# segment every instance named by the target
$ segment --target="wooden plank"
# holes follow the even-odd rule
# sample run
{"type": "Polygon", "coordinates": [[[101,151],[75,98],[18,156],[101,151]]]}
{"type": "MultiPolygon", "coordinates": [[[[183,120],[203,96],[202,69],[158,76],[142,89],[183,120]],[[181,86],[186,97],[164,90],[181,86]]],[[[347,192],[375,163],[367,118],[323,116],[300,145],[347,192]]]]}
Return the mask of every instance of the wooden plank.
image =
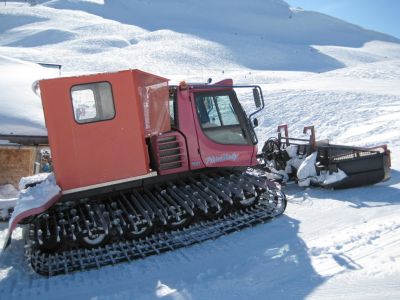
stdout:
{"type": "Polygon", "coordinates": [[[34,173],[34,166],[37,154],[37,149],[33,147],[22,147],[0,146],[0,186],[8,183],[13,185],[17,188],[21,177],[33,175],[34,173]]]}

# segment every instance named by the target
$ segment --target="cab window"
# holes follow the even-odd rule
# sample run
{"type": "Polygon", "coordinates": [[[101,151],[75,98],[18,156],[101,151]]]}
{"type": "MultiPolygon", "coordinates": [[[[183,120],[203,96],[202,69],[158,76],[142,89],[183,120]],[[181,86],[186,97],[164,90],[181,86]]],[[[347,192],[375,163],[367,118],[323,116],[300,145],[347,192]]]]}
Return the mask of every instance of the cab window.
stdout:
{"type": "Polygon", "coordinates": [[[72,86],[71,95],[74,115],[76,123],[82,124],[113,119],[115,115],[114,102],[110,83],[106,82],[99,82],[95,83],[92,83],[72,86]]]}
{"type": "Polygon", "coordinates": [[[170,121],[171,127],[176,127],[178,126],[177,122],[176,113],[176,89],[171,88],[169,92],[169,107],[170,121]]]}
{"type": "Polygon", "coordinates": [[[239,117],[240,108],[236,101],[234,92],[224,92],[215,92],[197,93],[195,97],[196,99],[196,108],[199,121],[202,129],[206,136],[217,143],[226,144],[249,144],[249,141],[245,133],[244,126],[241,125],[239,117]]]}

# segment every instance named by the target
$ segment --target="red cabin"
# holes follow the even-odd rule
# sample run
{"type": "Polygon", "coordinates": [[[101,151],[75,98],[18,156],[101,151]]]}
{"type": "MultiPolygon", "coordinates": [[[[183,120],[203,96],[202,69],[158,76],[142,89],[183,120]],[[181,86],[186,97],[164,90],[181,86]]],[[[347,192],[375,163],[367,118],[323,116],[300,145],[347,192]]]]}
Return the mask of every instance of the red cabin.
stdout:
{"type": "Polygon", "coordinates": [[[120,72],[44,80],[40,82],[41,94],[56,178],[59,186],[65,191],[107,183],[109,184],[133,180],[141,176],[147,176],[151,171],[149,167],[149,156],[145,138],[151,135],[170,130],[168,107],[168,92],[167,79],[137,70],[128,70],[120,72]]]}
{"type": "Polygon", "coordinates": [[[167,79],[137,70],[128,70],[119,72],[44,80],[40,81],[40,87],[49,139],[57,182],[65,194],[128,182],[152,176],[169,174],[204,168],[249,166],[257,164],[255,135],[233,89],[231,80],[226,80],[215,85],[185,85],[168,87],[167,79]]]}

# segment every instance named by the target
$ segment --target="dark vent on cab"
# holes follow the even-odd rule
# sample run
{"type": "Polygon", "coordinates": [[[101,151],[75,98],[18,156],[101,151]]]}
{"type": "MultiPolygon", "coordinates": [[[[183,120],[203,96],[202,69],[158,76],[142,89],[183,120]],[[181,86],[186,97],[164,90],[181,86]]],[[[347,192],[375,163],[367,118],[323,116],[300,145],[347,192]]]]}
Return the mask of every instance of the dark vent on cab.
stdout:
{"type": "Polygon", "coordinates": [[[153,137],[153,151],[156,153],[157,167],[160,174],[165,174],[179,172],[188,169],[187,159],[186,144],[184,139],[182,135],[178,132],[171,131],[173,132],[164,133],[164,134],[153,137]]]}
{"type": "Polygon", "coordinates": [[[166,170],[176,168],[178,168],[182,166],[180,145],[175,136],[160,138],[158,140],[159,154],[160,170],[166,170]]]}

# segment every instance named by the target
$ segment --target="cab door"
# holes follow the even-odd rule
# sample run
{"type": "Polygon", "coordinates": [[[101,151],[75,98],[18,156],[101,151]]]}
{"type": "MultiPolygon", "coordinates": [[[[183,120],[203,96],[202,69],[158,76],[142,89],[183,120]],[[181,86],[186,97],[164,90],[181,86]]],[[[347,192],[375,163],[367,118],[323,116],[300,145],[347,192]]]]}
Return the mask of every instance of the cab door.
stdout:
{"type": "Polygon", "coordinates": [[[241,106],[233,89],[224,90],[218,89],[205,91],[193,91],[192,96],[192,103],[195,117],[196,129],[198,137],[200,154],[205,167],[251,166],[256,149],[252,140],[247,118],[241,106]]]}
{"type": "Polygon", "coordinates": [[[132,179],[149,173],[149,162],[147,148],[145,141],[143,108],[138,91],[137,81],[134,71],[129,70],[119,72],[44,80],[40,81],[41,94],[49,140],[57,183],[64,190],[76,190],[105,185],[132,179]]]}

